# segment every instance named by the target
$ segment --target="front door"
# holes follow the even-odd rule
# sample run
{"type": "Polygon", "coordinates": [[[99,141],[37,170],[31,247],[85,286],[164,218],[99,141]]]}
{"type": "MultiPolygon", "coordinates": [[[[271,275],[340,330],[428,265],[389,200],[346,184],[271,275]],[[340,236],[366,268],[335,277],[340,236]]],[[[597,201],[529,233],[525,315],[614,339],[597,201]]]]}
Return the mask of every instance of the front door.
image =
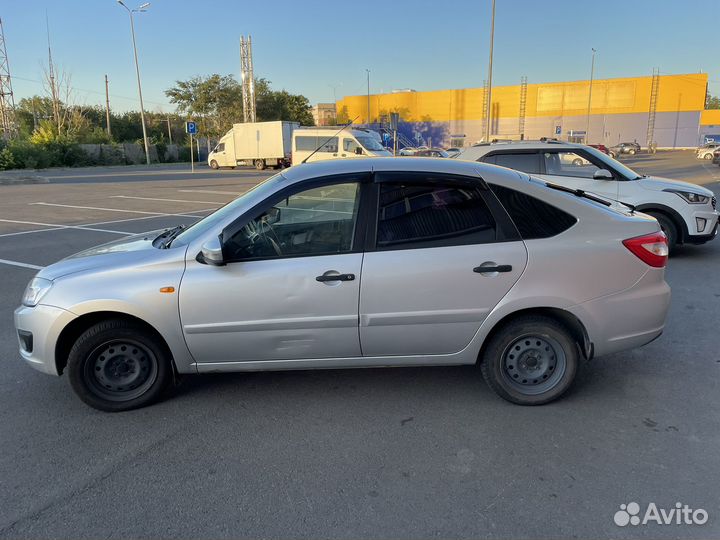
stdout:
{"type": "Polygon", "coordinates": [[[209,363],[351,357],[361,356],[358,332],[358,304],[362,254],[356,229],[360,198],[361,184],[357,177],[342,177],[331,183],[292,190],[259,211],[224,242],[224,257],[231,262],[220,268],[195,261],[196,253],[188,253],[186,270],[180,288],[180,316],[188,347],[198,363],[209,363]]]}
{"type": "Polygon", "coordinates": [[[597,194],[610,199],[619,200],[622,194],[623,182],[613,179],[593,179],[594,172],[605,168],[604,164],[592,155],[579,151],[562,150],[564,151],[541,151],[540,156],[541,162],[544,166],[544,173],[540,175],[543,179],[575,189],[581,189],[588,192],[597,194]]]}
{"type": "Polygon", "coordinates": [[[524,243],[515,237],[504,237],[486,199],[488,192],[480,189],[479,182],[459,184],[441,175],[420,180],[410,175],[403,181],[400,174],[394,173],[380,180],[374,250],[365,254],[360,295],[360,336],[364,356],[395,356],[447,354],[458,352],[468,345],[483,321],[519,278],[528,262],[524,243]]]}

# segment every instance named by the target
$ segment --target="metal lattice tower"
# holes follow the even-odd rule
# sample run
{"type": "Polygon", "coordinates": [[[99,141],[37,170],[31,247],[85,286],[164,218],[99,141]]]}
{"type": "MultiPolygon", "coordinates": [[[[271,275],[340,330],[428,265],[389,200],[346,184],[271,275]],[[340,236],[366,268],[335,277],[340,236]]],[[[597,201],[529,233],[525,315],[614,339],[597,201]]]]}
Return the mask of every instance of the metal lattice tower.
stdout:
{"type": "Polygon", "coordinates": [[[488,127],[486,123],[487,113],[488,108],[489,92],[488,81],[484,79],[483,84],[483,94],[482,113],[481,117],[483,129],[483,135],[482,140],[486,142],[490,139],[489,138],[488,127]]]}
{"type": "Polygon", "coordinates": [[[522,76],[521,79],[520,92],[519,115],[519,121],[518,130],[522,141],[524,139],[525,127],[526,112],[527,98],[527,76],[522,76]]]}
{"type": "Polygon", "coordinates": [[[648,118],[646,142],[648,148],[654,140],[654,132],[658,97],[660,77],[660,73],[659,68],[654,68],[651,84],[651,88],[648,118]]]}
{"type": "Polygon", "coordinates": [[[8,58],[2,23],[0,18],[0,129],[2,129],[2,137],[6,139],[13,137],[16,133],[16,127],[14,115],[15,106],[8,58]]]}
{"type": "Polygon", "coordinates": [[[245,37],[241,35],[240,42],[241,70],[242,98],[243,100],[243,112],[244,122],[256,122],[256,107],[252,51],[252,45],[251,36],[245,37]]]}

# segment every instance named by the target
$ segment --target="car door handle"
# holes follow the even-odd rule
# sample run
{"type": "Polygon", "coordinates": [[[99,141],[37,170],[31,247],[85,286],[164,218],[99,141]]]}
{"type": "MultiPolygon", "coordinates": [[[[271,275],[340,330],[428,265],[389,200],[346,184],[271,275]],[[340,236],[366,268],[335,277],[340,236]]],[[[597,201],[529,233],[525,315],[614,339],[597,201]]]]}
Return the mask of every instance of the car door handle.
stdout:
{"type": "Polygon", "coordinates": [[[483,266],[483,265],[473,268],[473,272],[478,273],[504,272],[503,273],[512,271],[512,266],[510,265],[483,266]]]}
{"type": "Polygon", "coordinates": [[[325,274],[315,277],[316,281],[321,282],[346,281],[355,281],[355,275],[351,273],[346,274],[325,274]]]}

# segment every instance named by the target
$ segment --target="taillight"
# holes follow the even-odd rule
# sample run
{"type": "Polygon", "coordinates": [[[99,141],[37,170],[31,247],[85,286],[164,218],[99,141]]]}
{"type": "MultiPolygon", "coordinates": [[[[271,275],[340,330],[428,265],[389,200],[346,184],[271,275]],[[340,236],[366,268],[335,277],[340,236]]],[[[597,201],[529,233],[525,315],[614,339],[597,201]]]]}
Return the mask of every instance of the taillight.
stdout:
{"type": "Polygon", "coordinates": [[[624,240],[623,243],[631,252],[644,262],[650,266],[658,268],[666,267],[669,251],[666,235],[662,231],[645,235],[624,240]]]}

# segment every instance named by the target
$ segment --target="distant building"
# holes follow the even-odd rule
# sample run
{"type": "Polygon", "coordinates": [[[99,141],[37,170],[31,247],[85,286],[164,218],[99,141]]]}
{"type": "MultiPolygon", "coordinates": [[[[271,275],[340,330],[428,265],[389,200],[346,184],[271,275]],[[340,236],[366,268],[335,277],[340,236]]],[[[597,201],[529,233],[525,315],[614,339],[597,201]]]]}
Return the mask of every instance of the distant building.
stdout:
{"type": "Polygon", "coordinates": [[[636,141],[645,147],[649,132],[659,148],[694,147],[703,142],[705,135],[720,134],[720,111],[704,111],[708,78],[707,74],[667,75],[593,80],[592,99],[588,123],[589,80],[492,87],[492,118],[489,137],[484,134],[484,89],[478,88],[432,91],[396,90],[390,93],[371,95],[369,119],[367,95],[347,96],[337,102],[337,110],[351,118],[359,117],[355,123],[385,127],[390,112],[400,113],[403,135],[409,140],[448,146],[468,146],[483,139],[536,139],[547,137],[593,144],[602,143],[609,146],[625,141],[636,141]]]}
{"type": "Polygon", "coordinates": [[[336,125],[336,105],[333,103],[319,103],[312,107],[312,112],[315,123],[317,126],[336,125]]]}

